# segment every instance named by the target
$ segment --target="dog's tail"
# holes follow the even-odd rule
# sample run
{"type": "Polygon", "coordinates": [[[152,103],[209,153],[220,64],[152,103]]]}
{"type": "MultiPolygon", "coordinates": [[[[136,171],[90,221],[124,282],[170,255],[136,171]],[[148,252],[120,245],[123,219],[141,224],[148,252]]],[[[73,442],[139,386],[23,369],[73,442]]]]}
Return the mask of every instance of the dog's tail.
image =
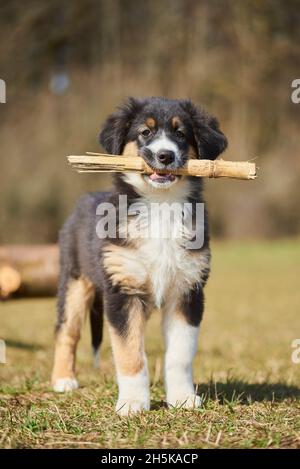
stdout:
{"type": "Polygon", "coordinates": [[[90,310],[90,319],[91,335],[94,365],[98,369],[100,362],[100,346],[102,341],[103,333],[103,305],[102,296],[100,292],[96,291],[96,292],[93,304],[90,310]]]}

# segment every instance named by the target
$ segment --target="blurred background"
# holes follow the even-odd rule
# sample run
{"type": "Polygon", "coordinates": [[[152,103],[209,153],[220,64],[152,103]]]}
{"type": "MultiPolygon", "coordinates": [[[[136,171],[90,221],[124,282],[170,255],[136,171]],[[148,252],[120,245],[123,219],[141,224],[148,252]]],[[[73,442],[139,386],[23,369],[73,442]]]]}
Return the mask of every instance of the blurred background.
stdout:
{"type": "Polygon", "coordinates": [[[66,155],[100,150],[97,141],[98,131],[106,116],[127,96],[162,95],[173,98],[190,98],[218,117],[230,144],[224,158],[235,160],[250,160],[255,158],[260,169],[259,178],[253,182],[226,180],[207,181],[206,187],[214,237],[240,239],[293,236],[299,234],[300,174],[300,105],[291,103],[292,81],[300,76],[300,12],[298,0],[144,0],[140,2],[133,0],[57,0],[47,1],[27,0],[26,4],[13,0],[8,2],[1,0],[0,5],[0,78],[7,82],[7,104],[0,104],[0,190],[0,243],[56,243],[58,230],[81,192],[109,188],[109,176],[75,174],[66,164],[66,155]]]}
{"type": "Polygon", "coordinates": [[[0,106],[0,299],[9,300],[0,302],[0,337],[7,346],[6,365],[0,365],[0,446],[5,448],[36,447],[120,447],[212,447],[239,447],[299,447],[300,365],[292,361],[293,343],[299,335],[300,221],[300,104],[291,103],[292,81],[300,78],[300,0],[31,0],[0,0],[0,78],[7,83],[7,102],[0,106]],[[206,289],[206,309],[201,329],[200,348],[195,361],[194,378],[205,405],[199,415],[188,414],[188,418],[163,408],[163,342],[159,334],[160,314],[151,315],[146,340],[155,410],[132,425],[115,417],[113,408],[117,391],[107,329],[101,351],[100,370],[92,370],[88,321],[77,353],[80,389],[75,396],[54,396],[49,389],[54,339],[55,301],[58,267],[57,237],[59,228],[82,192],[109,188],[111,181],[108,175],[77,174],[67,166],[66,155],[100,150],[97,140],[99,129],[107,115],[129,95],[139,96],[162,95],[172,98],[190,98],[218,117],[230,144],[223,158],[235,160],[255,160],[261,171],[256,181],[205,180],[213,239],[212,273],[206,289]]]}

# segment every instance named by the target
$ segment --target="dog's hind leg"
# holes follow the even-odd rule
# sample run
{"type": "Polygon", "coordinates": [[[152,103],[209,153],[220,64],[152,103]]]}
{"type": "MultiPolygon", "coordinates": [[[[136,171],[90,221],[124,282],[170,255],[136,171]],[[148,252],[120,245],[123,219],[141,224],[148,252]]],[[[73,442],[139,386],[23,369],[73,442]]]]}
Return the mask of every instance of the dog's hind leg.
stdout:
{"type": "Polygon", "coordinates": [[[103,304],[102,293],[96,289],[94,300],[92,306],[90,310],[90,322],[91,332],[92,346],[94,362],[94,367],[97,368],[99,367],[100,359],[100,346],[102,341],[103,333],[103,304]]]}
{"type": "Polygon", "coordinates": [[[89,310],[94,299],[94,285],[85,277],[82,276],[76,279],[72,277],[61,281],[59,293],[58,312],[58,322],[56,330],[56,338],[54,364],[52,375],[52,381],[53,389],[57,392],[62,392],[71,391],[79,387],[75,375],[75,360],[77,344],[79,340],[82,326],[87,312],[89,310]]]}

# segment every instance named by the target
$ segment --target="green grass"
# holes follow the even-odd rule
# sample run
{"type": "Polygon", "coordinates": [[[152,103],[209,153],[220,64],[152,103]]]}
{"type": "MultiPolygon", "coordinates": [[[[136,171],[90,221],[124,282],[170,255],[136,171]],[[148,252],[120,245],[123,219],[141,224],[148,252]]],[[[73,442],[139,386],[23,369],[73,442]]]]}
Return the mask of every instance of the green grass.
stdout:
{"type": "Polygon", "coordinates": [[[133,447],[160,448],[199,447],[231,447],[254,448],[300,447],[300,365],[291,363],[292,340],[300,337],[299,307],[300,303],[300,240],[283,240],[274,242],[250,243],[218,243],[213,246],[213,259],[212,274],[206,290],[206,308],[199,341],[200,347],[195,362],[194,373],[199,392],[203,397],[203,406],[198,410],[184,411],[165,408],[162,381],[163,344],[159,331],[160,317],[155,312],[148,323],[146,345],[150,362],[152,410],[139,416],[123,419],[114,414],[114,408],[117,392],[109,342],[106,332],[100,370],[92,369],[88,325],[85,329],[78,353],[78,374],[82,387],[71,395],[55,395],[48,386],[52,362],[55,303],[53,299],[33,299],[8,301],[0,305],[1,323],[0,337],[7,341],[7,364],[0,366],[0,447],[10,448],[23,447],[73,447],[92,448],[109,447],[122,448],[133,447]]]}

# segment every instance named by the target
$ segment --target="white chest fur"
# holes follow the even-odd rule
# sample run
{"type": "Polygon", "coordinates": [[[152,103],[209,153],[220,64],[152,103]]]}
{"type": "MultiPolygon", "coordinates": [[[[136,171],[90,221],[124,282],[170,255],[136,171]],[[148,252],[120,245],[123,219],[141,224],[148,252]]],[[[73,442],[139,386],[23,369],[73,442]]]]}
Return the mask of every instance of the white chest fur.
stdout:
{"type": "Polygon", "coordinates": [[[184,201],[177,201],[177,210],[169,212],[168,205],[157,207],[153,210],[153,205],[146,199],[138,203],[143,204],[149,209],[134,217],[129,226],[128,235],[137,239],[136,254],[136,261],[142,264],[152,291],[154,303],[159,308],[163,303],[171,300],[176,302],[176,298],[187,292],[197,283],[201,282],[209,267],[210,255],[208,248],[196,252],[186,248],[186,241],[192,236],[183,225],[182,214],[184,201]]]}

